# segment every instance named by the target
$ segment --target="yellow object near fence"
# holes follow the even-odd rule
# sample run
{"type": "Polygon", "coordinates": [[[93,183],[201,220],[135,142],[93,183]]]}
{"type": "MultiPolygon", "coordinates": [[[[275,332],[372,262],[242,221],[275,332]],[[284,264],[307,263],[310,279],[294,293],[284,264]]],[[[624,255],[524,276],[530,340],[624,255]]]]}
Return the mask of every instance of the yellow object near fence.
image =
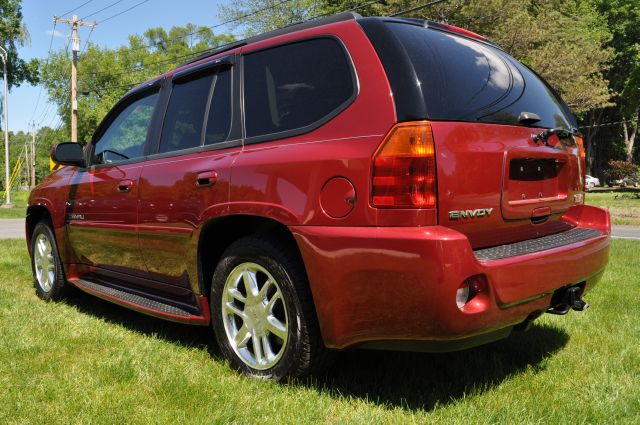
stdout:
{"type": "Polygon", "coordinates": [[[7,192],[10,190],[13,185],[13,184],[19,175],[20,169],[24,162],[24,157],[23,159],[22,154],[18,159],[10,177],[9,181],[5,190],[3,193],[3,198],[6,197],[7,192]]]}
{"type": "Polygon", "coordinates": [[[49,157],[50,171],[52,172],[60,169],[64,167],[63,166],[55,162],[50,158],[49,157]]]}

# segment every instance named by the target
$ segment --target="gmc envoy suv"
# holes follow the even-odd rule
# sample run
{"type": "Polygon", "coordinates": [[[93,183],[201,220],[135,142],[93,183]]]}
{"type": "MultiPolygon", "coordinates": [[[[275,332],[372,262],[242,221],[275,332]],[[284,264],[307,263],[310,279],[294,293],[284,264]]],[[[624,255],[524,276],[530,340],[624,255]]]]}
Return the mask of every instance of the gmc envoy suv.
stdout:
{"type": "Polygon", "coordinates": [[[536,73],[505,53],[498,45],[470,31],[430,21],[398,18],[364,18],[352,12],[284,28],[222,47],[132,89],[109,112],[84,150],[76,143],[61,143],[52,150],[52,159],[65,167],[49,175],[30,195],[26,226],[37,294],[45,300],[61,299],[72,287],[139,312],[182,323],[213,327],[220,349],[233,366],[247,374],[281,380],[320,370],[335,350],[351,348],[434,351],[459,350],[508,337],[512,331],[523,329],[544,312],[562,314],[588,306],[581,296],[598,282],[608,261],[610,218],[605,210],[585,205],[585,153],[575,119],[558,94],[536,73]]]}

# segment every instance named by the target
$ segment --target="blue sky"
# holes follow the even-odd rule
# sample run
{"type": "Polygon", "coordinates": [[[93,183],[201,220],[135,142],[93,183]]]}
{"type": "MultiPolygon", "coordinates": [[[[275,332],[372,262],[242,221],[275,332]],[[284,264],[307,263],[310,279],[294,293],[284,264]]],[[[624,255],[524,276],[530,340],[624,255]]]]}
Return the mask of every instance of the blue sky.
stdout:
{"type": "MultiPolygon", "coordinates": [[[[150,0],[123,14],[98,25],[91,34],[90,41],[103,47],[116,47],[127,43],[127,35],[135,33],[142,34],[147,28],[160,26],[168,29],[172,26],[190,23],[209,26],[219,23],[217,15],[219,0],[150,0]]],[[[54,28],[53,16],[59,16],[87,2],[89,0],[23,0],[22,9],[24,20],[31,37],[31,44],[19,49],[19,56],[25,59],[46,57],[54,28]]],[[[14,87],[9,94],[9,127],[11,131],[29,131],[31,121],[35,120],[37,126],[55,126],[60,122],[54,106],[48,104],[46,90],[42,90],[40,101],[36,102],[41,88],[32,86],[25,83],[19,87],[14,87]]],[[[91,0],[72,14],[82,18],[108,6],[117,3],[103,11],[87,18],[87,20],[100,22],[139,3],[143,0],[91,0]]],[[[59,23],[55,28],[52,50],[64,49],[68,43],[69,27],[59,23]]],[[[82,48],[91,29],[84,27],[79,30],[82,48]]],[[[225,28],[216,28],[216,32],[224,32],[225,28]]]]}

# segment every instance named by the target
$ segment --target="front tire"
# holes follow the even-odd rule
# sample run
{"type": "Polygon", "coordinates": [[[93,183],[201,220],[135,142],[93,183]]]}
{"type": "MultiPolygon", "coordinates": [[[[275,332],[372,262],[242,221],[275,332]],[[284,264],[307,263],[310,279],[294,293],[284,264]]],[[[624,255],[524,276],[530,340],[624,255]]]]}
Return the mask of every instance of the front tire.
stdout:
{"type": "Polygon", "coordinates": [[[305,272],[301,262],[295,254],[268,239],[252,236],[235,241],[223,254],[213,276],[210,302],[216,338],[222,352],[234,368],[252,376],[280,381],[292,378],[300,378],[318,370],[325,364],[328,354],[321,340],[318,324],[305,272]]]}
{"type": "Polygon", "coordinates": [[[37,296],[46,301],[57,301],[64,298],[67,294],[69,288],[66,283],[62,266],[54,234],[52,228],[51,222],[47,220],[42,220],[36,224],[31,239],[31,258],[32,270],[34,278],[34,285],[37,296]]]}

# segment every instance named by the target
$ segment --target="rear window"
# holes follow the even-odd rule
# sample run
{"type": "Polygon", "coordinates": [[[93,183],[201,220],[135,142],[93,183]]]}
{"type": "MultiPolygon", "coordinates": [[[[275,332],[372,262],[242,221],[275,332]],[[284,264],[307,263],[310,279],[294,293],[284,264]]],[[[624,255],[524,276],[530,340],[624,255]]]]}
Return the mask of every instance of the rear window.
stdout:
{"type": "Polygon", "coordinates": [[[248,54],[244,58],[244,82],[247,138],[302,129],[330,118],[342,110],[353,97],[355,92],[355,85],[350,64],[341,45],[333,38],[317,38],[280,46],[248,54]]]}
{"type": "Polygon", "coordinates": [[[570,128],[573,118],[565,111],[566,107],[536,74],[499,49],[455,35],[406,23],[388,22],[388,27],[400,41],[414,66],[430,119],[440,120],[470,121],[502,124],[519,125],[518,118],[521,112],[533,112],[542,119],[533,126],[552,128],[559,127],[570,128]]]}

